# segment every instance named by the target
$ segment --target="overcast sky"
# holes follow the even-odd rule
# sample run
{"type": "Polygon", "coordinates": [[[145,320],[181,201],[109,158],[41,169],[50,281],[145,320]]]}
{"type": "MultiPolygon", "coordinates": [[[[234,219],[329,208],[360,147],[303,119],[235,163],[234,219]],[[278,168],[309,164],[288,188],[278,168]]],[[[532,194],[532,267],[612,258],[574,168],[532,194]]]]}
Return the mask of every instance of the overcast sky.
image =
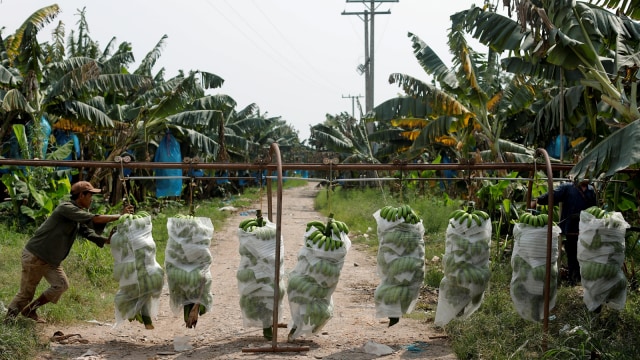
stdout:
{"type": "MultiPolygon", "coordinates": [[[[362,12],[368,8],[362,3],[349,3],[345,0],[192,0],[185,1],[149,0],[111,0],[105,1],[71,0],[50,1],[34,0],[0,0],[0,28],[4,27],[3,36],[13,33],[28,16],[38,9],[56,3],[61,7],[61,13],[53,23],[40,32],[40,41],[51,41],[51,28],[62,20],[68,33],[76,28],[78,10],[85,8],[91,37],[99,43],[102,50],[115,35],[118,44],[125,41],[132,43],[137,64],[152,49],[165,33],[168,38],[154,73],[165,67],[167,79],[176,76],[179,69],[212,72],[225,80],[224,85],[213,92],[226,94],[237,100],[239,110],[254,102],[270,117],[280,116],[299,131],[301,141],[309,138],[309,127],[324,121],[326,114],[352,113],[355,96],[359,96],[364,111],[365,77],[357,72],[357,66],[364,63],[364,20],[356,15],[343,15],[342,12],[362,12]]],[[[435,50],[446,64],[451,60],[447,44],[447,32],[450,27],[449,16],[473,5],[482,6],[483,0],[401,0],[379,3],[376,11],[391,13],[375,15],[374,44],[374,106],[401,93],[401,89],[387,80],[391,73],[402,73],[429,80],[413,55],[408,32],[416,34],[435,50]]],[[[479,44],[472,42],[477,50],[485,51],[479,44]]],[[[356,118],[360,113],[355,106],[356,118]]]]}

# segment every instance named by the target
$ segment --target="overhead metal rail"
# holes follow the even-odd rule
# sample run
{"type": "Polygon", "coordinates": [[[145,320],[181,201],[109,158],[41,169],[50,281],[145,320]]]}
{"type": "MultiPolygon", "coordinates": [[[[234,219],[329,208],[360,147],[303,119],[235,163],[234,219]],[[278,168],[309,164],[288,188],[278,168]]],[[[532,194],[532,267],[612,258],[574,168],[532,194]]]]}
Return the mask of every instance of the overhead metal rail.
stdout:
{"type": "MultiPolygon", "coordinates": [[[[335,171],[351,170],[356,171],[380,171],[384,170],[391,171],[398,170],[402,171],[423,170],[454,170],[461,171],[498,170],[529,171],[536,170],[536,163],[492,163],[470,164],[425,164],[397,162],[388,164],[347,164],[297,163],[281,164],[282,171],[291,170],[310,170],[325,171],[331,167],[335,171]]],[[[268,162],[246,163],[226,163],[222,162],[212,163],[199,162],[195,163],[187,162],[129,162],[123,165],[126,169],[173,169],[196,170],[264,170],[277,171],[277,166],[268,162]]],[[[122,166],[120,162],[75,160],[39,160],[17,159],[0,159],[0,166],[36,166],[85,168],[118,168],[122,166]]],[[[574,164],[551,164],[552,171],[570,171],[574,164]]]]}

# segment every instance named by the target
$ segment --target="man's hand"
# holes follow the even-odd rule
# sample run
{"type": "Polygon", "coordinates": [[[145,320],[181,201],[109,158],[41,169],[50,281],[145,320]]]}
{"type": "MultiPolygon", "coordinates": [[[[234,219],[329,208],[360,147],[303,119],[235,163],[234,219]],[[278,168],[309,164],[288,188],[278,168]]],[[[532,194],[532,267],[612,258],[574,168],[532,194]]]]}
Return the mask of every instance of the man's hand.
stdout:
{"type": "Polygon", "coordinates": [[[127,204],[123,209],[122,215],[123,214],[133,214],[134,210],[134,206],[130,204],[127,204]]]}
{"type": "Polygon", "coordinates": [[[111,230],[107,239],[105,242],[105,244],[110,244],[111,242],[112,235],[116,232],[116,227],[113,227],[111,230]]]}

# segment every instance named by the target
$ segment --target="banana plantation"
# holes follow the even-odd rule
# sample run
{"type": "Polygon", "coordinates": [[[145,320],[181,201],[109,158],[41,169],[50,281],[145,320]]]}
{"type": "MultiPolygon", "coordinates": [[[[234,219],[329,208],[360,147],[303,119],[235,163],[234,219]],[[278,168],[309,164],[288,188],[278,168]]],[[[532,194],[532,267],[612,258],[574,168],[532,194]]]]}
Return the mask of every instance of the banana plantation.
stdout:
{"type": "MultiPolygon", "coordinates": [[[[275,170],[268,151],[274,143],[279,146],[286,177],[299,177],[354,191],[366,186],[383,189],[399,197],[440,197],[468,204],[484,212],[474,222],[492,218],[500,235],[512,235],[514,222],[529,208],[529,200],[561,182],[588,179],[598,193],[598,208],[619,213],[632,228],[637,229],[640,192],[640,118],[638,86],[640,63],[640,1],[487,0],[451,16],[448,36],[449,54],[436,54],[425,39],[429,34],[407,33],[411,49],[424,74],[423,79],[400,73],[385,74],[391,86],[399,87],[404,95],[384,101],[365,113],[360,106],[357,118],[346,112],[319,118],[308,139],[299,139],[298,132],[283,118],[270,115],[256,104],[239,109],[232,95],[223,93],[224,77],[199,68],[172,75],[155,67],[167,37],[163,35],[143,59],[134,59],[130,42],[99,44],[91,38],[83,9],[76,28],[68,33],[61,22],[46,41],[39,30],[54,21],[61,10],[56,4],[35,11],[17,30],[0,28],[0,168],[5,200],[0,206],[0,216],[18,227],[43,221],[69,191],[71,182],[82,179],[101,186],[111,207],[124,199],[138,204],[166,199],[183,201],[239,193],[247,186],[262,186],[275,170]],[[470,47],[470,38],[486,46],[482,53],[470,47]],[[551,166],[545,172],[545,159],[551,166]]],[[[633,291],[638,291],[634,265],[623,273],[633,291]]],[[[630,231],[626,236],[627,247],[634,249],[637,236],[630,231]]]]}

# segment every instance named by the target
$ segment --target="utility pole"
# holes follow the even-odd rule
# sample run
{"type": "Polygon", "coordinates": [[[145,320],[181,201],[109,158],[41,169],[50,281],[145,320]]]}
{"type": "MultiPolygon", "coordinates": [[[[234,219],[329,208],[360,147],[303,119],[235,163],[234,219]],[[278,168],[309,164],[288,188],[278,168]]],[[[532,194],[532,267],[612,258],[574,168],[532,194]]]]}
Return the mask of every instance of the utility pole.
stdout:
{"type": "Polygon", "coordinates": [[[350,95],[344,96],[346,95],[342,95],[342,98],[350,98],[352,102],[352,117],[355,118],[354,111],[355,113],[355,100],[362,97],[361,95],[354,96],[350,95]]]}
{"type": "Polygon", "coordinates": [[[365,27],[364,31],[365,39],[365,63],[358,66],[358,72],[365,75],[365,112],[368,113],[373,110],[374,98],[374,55],[375,51],[374,46],[374,33],[375,15],[390,14],[390,10],[384,11],[376,11],[376,8],[382,3],[396,3],[400,0],[346,0],[347,3],[363,3],[366,8],[363,12],[349,12],[343,11],[341,15],[357,15],[363,19],[365,27]]]}

